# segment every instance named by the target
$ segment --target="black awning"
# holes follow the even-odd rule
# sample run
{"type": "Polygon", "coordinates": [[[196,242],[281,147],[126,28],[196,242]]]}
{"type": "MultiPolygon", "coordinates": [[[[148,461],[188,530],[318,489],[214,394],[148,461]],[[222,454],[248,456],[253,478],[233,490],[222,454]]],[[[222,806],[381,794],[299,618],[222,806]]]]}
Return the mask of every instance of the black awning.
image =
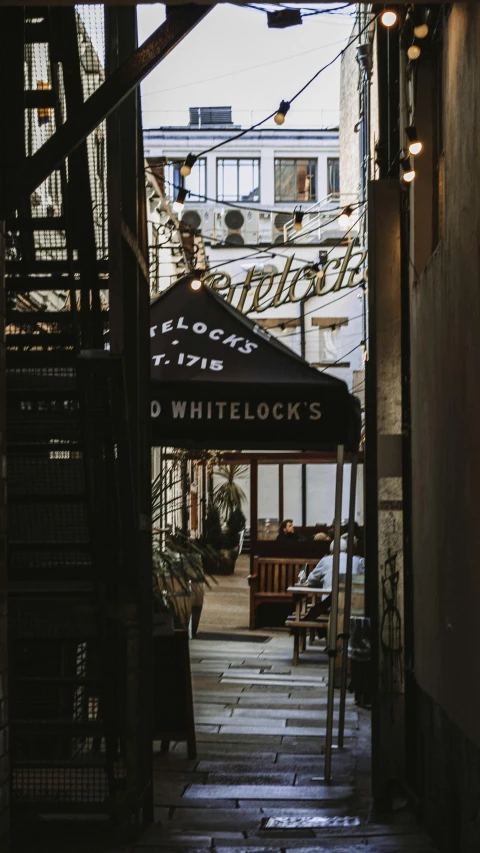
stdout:
{"type": "Polygon", "coordinates": [[[351,450],[357,449],[360,436],[360,407],[357,399],[350,395],[345,382],[318,371],[250,319],[231,306],[211,288],[204,286],[197,290],[191,289],[191,276],[180,279],[151,303],[152,444],[156,445],[211,449],[330,449],[341,443],[351,450]]]}

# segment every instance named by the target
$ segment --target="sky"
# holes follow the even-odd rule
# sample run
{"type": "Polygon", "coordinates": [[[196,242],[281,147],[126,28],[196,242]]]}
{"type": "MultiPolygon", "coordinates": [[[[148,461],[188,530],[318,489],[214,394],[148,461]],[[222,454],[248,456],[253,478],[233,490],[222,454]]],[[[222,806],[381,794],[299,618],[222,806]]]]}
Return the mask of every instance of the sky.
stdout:
{"type": "MultiPolygon", "coordinates": [[[[321,14],[304,17],[302,25],[283,29],[268,29],[266,14],[258,9],[219,3],[151,73],[142,84],[143,127],[147,128],[188,124],[188,107],[193,106],[232,106],[235,125],[249,126],[276,110],[281,100],[289,100],[318,69],[334,58],[345,45],[353,29],[353,10],[335,14],[321,14]]],[[[317,79],[293,104],[287,118],[290,127],[338,127],[339,105],[340,59],[317,79]]],[[[164,20],[164,6],[160,4],[138,5],[139,44],[143,42],[164,20]]],[[[330,6],[343,5],[341,1],[330,6]]]]}

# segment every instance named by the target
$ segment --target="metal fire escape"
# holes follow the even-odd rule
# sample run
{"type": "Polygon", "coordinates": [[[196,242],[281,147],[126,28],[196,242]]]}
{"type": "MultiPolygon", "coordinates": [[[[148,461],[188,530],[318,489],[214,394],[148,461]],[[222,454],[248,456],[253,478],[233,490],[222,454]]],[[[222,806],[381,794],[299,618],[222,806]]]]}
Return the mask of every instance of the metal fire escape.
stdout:
{"type": "MultiPolygon", "coordinates": [[[[18,186],[10,187],[16,202],[6,221],[6,351],[7,399],[10,773],[13,811],[102,812],[138,823],[149,819],[151,810],[149,637],[150,599],[148,388],[141,338],[148,312],[148,286],[142,261],[146,254],[141,133],[137,94],[133,92],[107,120],[99,126],[73,150],[33,193],[22,191],[22,168],[103,82],[103,68],[81,16],[71,7],[2,9],[2,24],[10,35],[3,45],[9,70],[9,138],[3,142],[4,157],[17,171],[18,186]],[[128,278],[128,299],[110,301],[117,321],[107,349],[105,343],[109,320],[109,291],[114,285],[119,293],[128,278]],[[130,310],[128,329],[120,313],[130,310]],[[107,217],[107,182],[111,217],[107,217]]],[[[107,73],[135,50],[135,9],[106,11],[108,32],[107,73]]]]}

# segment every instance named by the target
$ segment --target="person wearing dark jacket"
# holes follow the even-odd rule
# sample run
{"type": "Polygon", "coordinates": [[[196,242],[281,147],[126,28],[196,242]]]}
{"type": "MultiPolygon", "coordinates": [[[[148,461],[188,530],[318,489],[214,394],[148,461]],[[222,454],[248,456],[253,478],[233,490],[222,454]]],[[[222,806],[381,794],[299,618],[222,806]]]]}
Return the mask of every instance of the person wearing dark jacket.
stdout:
{"type": "Polygon", "coordinates": [[[288,542],[299,541],[301,538],[295,530],[292,519],[286,519],[281,522],[280,526],[280,530],[278,535],[276,539],[277,542],[288,542]]]}

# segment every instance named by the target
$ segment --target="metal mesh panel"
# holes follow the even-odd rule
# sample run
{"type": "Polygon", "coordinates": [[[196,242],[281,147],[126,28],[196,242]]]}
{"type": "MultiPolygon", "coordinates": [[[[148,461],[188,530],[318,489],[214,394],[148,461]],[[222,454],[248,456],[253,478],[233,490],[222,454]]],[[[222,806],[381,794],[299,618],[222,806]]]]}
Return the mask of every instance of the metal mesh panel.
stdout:
{"type": "MultiPolygon", "coordinates": [[[[85,100],[93,94],[105,79],[105,70],[104,6],[100,5],[77,5],[76,9],[77,13],[77,34],[82,72],[83,91],[85,100]]],[[[107,219],[107,202],[106,179],[107,175],[106,150],[106,122],[102,122],[87,139],[90,184],[97,256],[98,260],[106,259],[108,254],[107,219]]]]}

